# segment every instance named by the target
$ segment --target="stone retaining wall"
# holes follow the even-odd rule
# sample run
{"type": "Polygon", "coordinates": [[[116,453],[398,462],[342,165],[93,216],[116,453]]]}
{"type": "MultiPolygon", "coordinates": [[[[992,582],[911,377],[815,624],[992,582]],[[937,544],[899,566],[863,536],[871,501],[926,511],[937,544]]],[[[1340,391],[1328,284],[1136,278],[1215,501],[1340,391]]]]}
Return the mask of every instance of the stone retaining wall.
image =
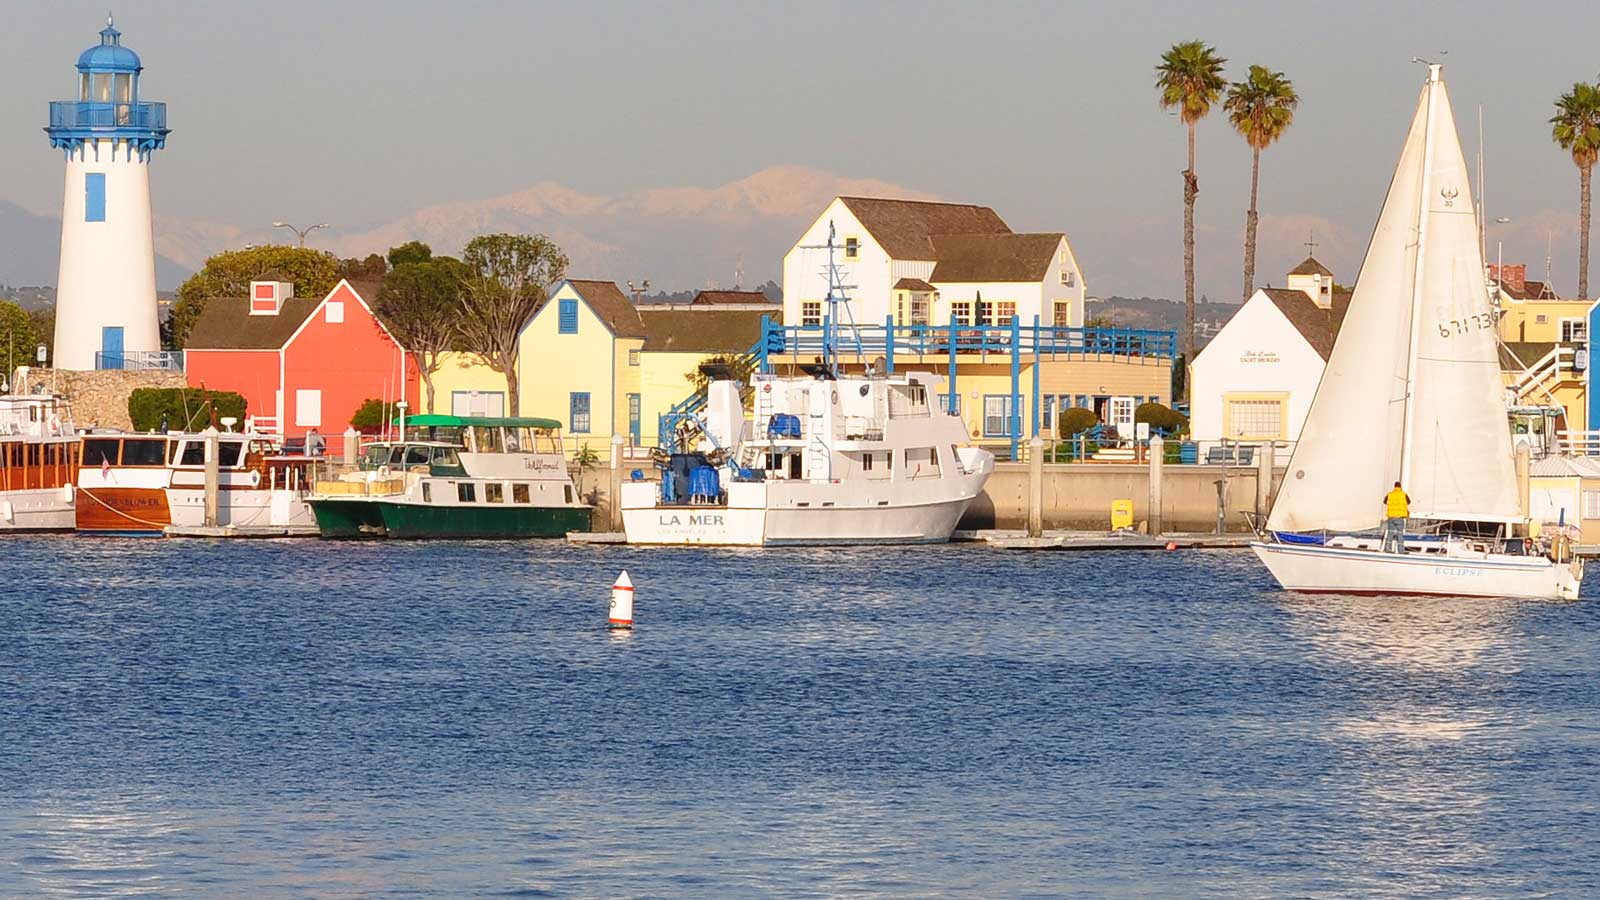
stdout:
{"type": "Polygon", "coordinates": [[[80,429],[89,427],[131,429],[132,425],[128,413],[128,398],[136,388],[181,388],[187,386],[183,372],[152,370],[122,370],[78,371],[43,369],[33,369],[29,374],[29,380],[35,387],[53,391],[65,397],[72,403],[74,423],[80,429]]]}

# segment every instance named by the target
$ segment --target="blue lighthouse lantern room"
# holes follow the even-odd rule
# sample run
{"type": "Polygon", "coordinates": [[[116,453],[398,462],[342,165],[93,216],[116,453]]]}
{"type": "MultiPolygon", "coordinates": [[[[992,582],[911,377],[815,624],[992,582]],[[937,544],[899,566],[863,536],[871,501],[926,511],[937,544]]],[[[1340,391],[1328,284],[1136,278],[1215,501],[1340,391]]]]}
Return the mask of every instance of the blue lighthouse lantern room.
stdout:
{"type": "Polygon", "coordinates": [[[140,57],[131,49],[122,45],[121,35],[108,15],[106,27],[100,31],[100,42],[82,52],[77,60],[78,96],[76,101],[55,101],[50,103],[50,124],[47,131],[54,147],[64,150],[69,157],[89,144],[99,140],[112,140],[118,146],[125,145],[141,159],[147,159],[150,152],[163,147],[169,130],[166,126],[166,104],[141,101],[139,84],[142,68],[140,57]]]}

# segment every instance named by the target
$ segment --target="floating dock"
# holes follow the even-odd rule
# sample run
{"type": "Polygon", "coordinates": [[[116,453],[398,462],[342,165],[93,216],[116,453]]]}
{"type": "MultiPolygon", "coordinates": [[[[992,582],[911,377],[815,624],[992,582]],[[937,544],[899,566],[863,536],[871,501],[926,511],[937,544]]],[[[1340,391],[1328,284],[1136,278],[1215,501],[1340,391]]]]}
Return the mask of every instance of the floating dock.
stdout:
{"type": "Polygon", "coordinates": [[[297,537],[318,537],[320,533],[316,526],[295,527],[291,526],[238,527],[230,525],[218,526],[190,526],[168,525],[163,530],[163,537],[197,538],[270,538],[297,537]]]}

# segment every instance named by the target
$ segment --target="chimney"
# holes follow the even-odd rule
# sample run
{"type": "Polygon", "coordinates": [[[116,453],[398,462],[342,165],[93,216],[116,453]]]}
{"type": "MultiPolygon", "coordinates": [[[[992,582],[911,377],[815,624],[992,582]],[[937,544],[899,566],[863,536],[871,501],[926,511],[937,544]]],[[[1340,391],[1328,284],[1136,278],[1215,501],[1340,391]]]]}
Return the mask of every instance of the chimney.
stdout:
{"type": "Polygon", "coordinates": [[[1527,264],[1511,264],[1501,265],[1491,264],[1489,267],[1491,280],[1499,282],[1507,292],[1520,294],[1525,292],[1527,264]]]}
{"type": "Polygon", "coordinates": [[[280,312],[284,301],[293,297],[293,283],[270,281],[251,281],[249,291],[249,314],[253,316],[277,316],[280,312]]]}

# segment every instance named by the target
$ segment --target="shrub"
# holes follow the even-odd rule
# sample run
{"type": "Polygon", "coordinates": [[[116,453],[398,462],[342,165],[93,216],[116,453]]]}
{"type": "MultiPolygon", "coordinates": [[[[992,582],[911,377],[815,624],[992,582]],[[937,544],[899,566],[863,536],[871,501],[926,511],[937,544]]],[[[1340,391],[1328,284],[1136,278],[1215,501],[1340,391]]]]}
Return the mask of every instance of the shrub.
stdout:
{"type": "Polygon", "coordinates": [[[231,417],[243,422],[246,410],[246,399],[239,393],[207,390],[202,388],[137,388],[131,392],[128,401],[128,410],[133,429],[137,431],[149,431],[159,429],[164,418],[169,430],[195,431],[209,427],[213,406],[219,423],[222,418],[231,417]]]}
{"type": "Polygon", "coordinates": [[[1159,403],[1147,402],[1137,407],[1135,414],[1135,423],[1148,423],[1154,431],[1165,433],[1180,433],[1187,429],[1188,419],[1180,413],[1159,403]]]}
{"type": "Polygon", "coordinates": [[[387,403],[375,398],[369,398],[362,403],[352,415],[349,424],[359,430],[380,429],[397,418],[398,410],[394,403],[387,403]]]}
{"type": "Polygon", "coordinates": [[[1099,424],[1099,419],[1092,410],[1080,407],[1074,407],[1060,411],[1058,419],[1058,433],[1060,437],[1068,438],[1088,430],[1099,424]]]}

